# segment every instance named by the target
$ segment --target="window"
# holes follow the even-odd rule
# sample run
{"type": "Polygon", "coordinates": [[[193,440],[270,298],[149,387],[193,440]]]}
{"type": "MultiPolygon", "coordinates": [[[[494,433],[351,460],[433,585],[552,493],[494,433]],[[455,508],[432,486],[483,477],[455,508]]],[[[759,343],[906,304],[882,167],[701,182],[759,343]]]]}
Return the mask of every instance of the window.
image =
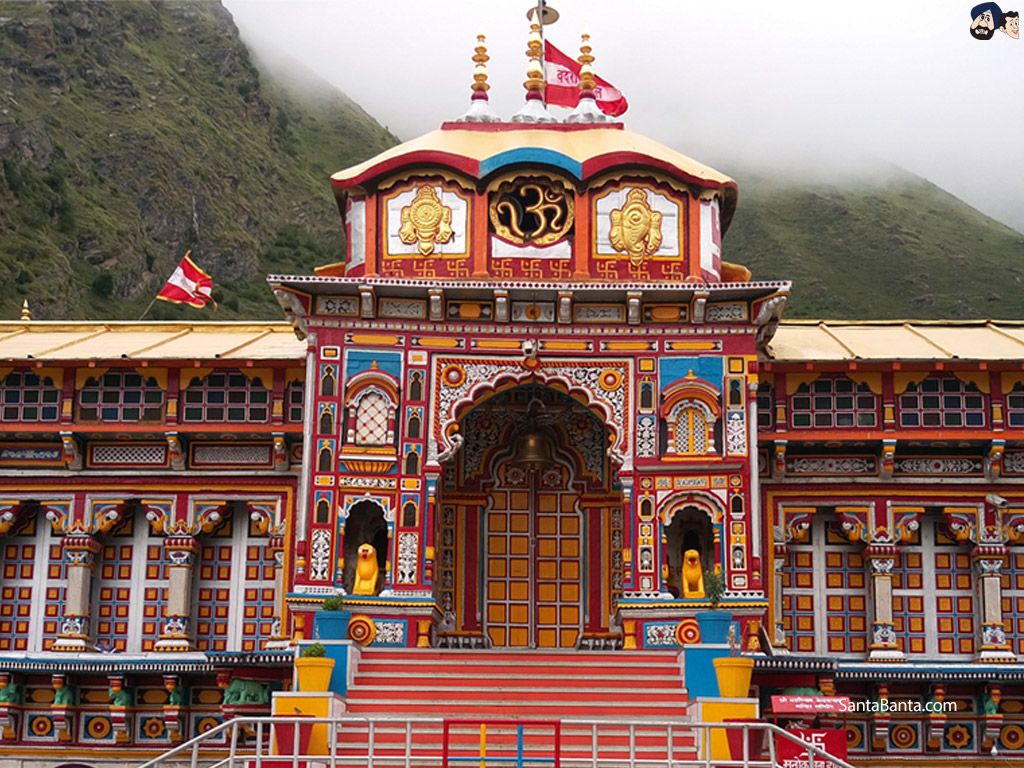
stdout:
{"type": "Polygon", "coordinates": [[[333,412],[329,410],[325,409],[321,415],[319,423],[319,430],[321,434],[331,435],[333,431],[333,412]]]}
{"type": "Polygon", "coordinates": [[[407,423],[407,437],[415,439],[421,437],[421,422],[419,416],[414,414],[415,415],[410,416],[407,423]]]}
{"type": "Polygon", "coordinates": [[[850,542],[845,536],[838,519],[823,512],[816,513],[805,541],[789,545],[789,560],[782,571],[783,601],[783,623],[789,648],[794,652],[853,657],[863,657],[868,651],[868,608],[867,573],[862,546],[850,542]]]}
{"type": "Polygon", "coordinates": [[[195,615],[196,650],[201,651],[258,651],[273,634],[275,582],[275,563],[267,534],[261,534],[249,517],[246,504],[240,504],[226,516],[227,521],[211,534],[201,537],[197,567],[195,615]]]}
{"type": "Polygon", "coordinates": [[[897,641],[903,653],[932,657],[958,656],[967,657],[973,655],[975,630],[973,588],[969,546],[964,546],[952,538],[939,516],[922,517],[920,527],[911,541],[899,547],[893,581],[893,615],[897,641]]]}
{"type": "Polygon", "coordinates": [[[1001,572],[1002,598],[1002,613],[1007,639],[1011,646],[1010,651],[1020,655],[1024,654],[1024,547],[1013,546],[1008,549],[1007,561],[1001,572]]]}
{"type": "Polygon", "coordinates": [[[379,391],[371,390],[360,399],[357,407],[355,425],[355,444],[360,445],[385,445],[387,441],[389,415],[391,404],[387,397],[379,391]]]}
{"type": "Polygon", "coordinates": [[[809,384],[803,383],[790,399],[790,425],[794,428],[833,428],[876,427],[878,423],[878,400],[865,383],[859,384],[844,376],[822,377],[809,384]]]}
{"type": "Polygon", "coordinates": [[[324,366],[321,376],[321,386],[320,388],[322,396],[334,396],[336,391],[336,379],[333,366],[324,366]]]}
{"type": "Polygon", "coordinates": [[[166,602],[167,578],[162,537],[153,534],[146,518],[146,513],[137,502],[126,502],[123,509],[123,520],[101,539],[102,548],[97,558],[93,608],[96,646],[102,651],[150,652],[159,638],[166,602]]]}
{"type": "Polygon", "coordinates": [[[60,394],[50,377],[43,378],[30,371],[15,371],[8,374],[0,384],[0,422],[58,421],[59,415],[60,394]]]}
{"type": "Polygon", "coordinates": [[[286,420],[291,423],[303,422],[304,390],[304,386],[302,381],[296,380],[289,383],[286,388],[285,404],[286,416],[286,420]]]}
{"type": "Polygon", "coordinates": [[[405,474],[410,475],[417,475],[419,472],[419,455],[415,452],[411,452],[406,456],[405,465],[405,474]]]}
{"type": "Polygon", "coordinates": [[[402,523],[403,527],[416,527],[416,522],[417,512],[416,505],[410,501],[403,506],[402,519],[402,523]]]}
{"type": "Polygon", "coordinates": [[[89,377],[78,395],[78,417],[80,421],[125,422],[162,421],[165,394],[154,377],[147,377],[132,371],[110,371],[97,377],[89,377]]]}
{"type": "Polygon", "coordinates": [[[640,408],[646,410],[652,409],[654,405],[654,387],[653,383],[647,382],[642,382],[640,388],[640,408]]]}
{"type": "Polygon", "coordinates": [[[973,383],[965,383],[954,377],[930,377],[918,383],[911,383],[904,394],[899,396],[900,426],[907,427],[943,428],[956,427],[985,427],[985,398],[973,383]]]}
{"type": "Polygon", "coordinates": [[[695,403],[685,403],[676,410],[675,427],[675,453],[681,454],[696,455],[707,453],[709,442],[708,437],[709,431],[707,414],[695,403]]]}
{"type": "Polygon", "coordinates": [[[770,430],[774,428],[775,422],[773,389],[771,384],[766,382],[761,382],[758,387],[757,396],[758,430],[770,430]]]}
{"type": "Polygon", "coordinates": [[[315,513],[315,523],[320,524],[325,524],[329,522],[330,518],[330,509],[328,501],[324,499],[320,499],[316,504],[315,513]]]}
{"type": "Polygon", "coordinates": [[[240,372],[212,372],[204,378],[194,378],[184,393],[182,414],[184,422],[266,422],[269,417],[270,394],[259,378],[250,379],[240,372]]]}
{"type": "Polygon", "coordinates": [[[318,458],[318,472],[329,472],[332,470],[333,458],[331,450],[329,447],[324,447],[319,451],[318,458]]]}
{"type": "Polygon", "coordinates": [[[63,603],[64,585],[61,539],[57,537],[40,509],[19,512],[29,517],[24,524],[3,539],[0,548],[2,559],[0,566],[0,651],[32,651],[49,650],[59,630],[63,603]]]}
{"type": "Polygon", "coordinates": [[[422,388],[423,390],[423,383],[422,374],[419,372],[413,372],[410,387],[410,401],[419,401],[423,399],[422,388]]]}
{"type": "Polygon", "coordinates": [[[1010,393],[1006,396],[1006,425],[1011,428],[1024,428],[1024,385],[1018,382],[1010,393]]]}

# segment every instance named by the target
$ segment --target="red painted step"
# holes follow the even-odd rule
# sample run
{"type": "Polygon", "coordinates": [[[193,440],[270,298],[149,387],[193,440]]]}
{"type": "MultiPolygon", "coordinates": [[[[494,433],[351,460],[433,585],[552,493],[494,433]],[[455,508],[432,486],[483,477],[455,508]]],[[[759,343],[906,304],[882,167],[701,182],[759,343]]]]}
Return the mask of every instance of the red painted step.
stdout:
{"type": "Polygon", "coordinates": [[[375,717],[410,716],[481,718],[528,718],[554,720],[577,718],[621,719],[625,717],[674,720],[685,717],[687,701],[679,652],[669,651],[454,650],[373,648],[360,651],[346,699],[347,714],[375,717]]]}

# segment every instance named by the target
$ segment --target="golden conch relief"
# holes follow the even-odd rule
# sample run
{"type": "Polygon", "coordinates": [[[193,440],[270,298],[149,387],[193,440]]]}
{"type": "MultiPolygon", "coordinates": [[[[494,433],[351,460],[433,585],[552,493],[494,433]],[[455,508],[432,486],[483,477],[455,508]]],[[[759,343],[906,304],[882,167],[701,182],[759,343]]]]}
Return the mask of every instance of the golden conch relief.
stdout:
{"type": "Polygon", "coordinates": [[[401,241],[409,246],[415,242],[421,255],[426,256],[433,253],[436,245],[449,242],[455,236],[451,226],[452,208],[442,205],[433,186],[425,185],[419,187],[411,204],[401,209],[401,226],[398,233],[401,241]]]}
{"type": "Polygon", "coordinates": [[[646,192],[642,189],[634,188],[629,191],[626,202],[623,207],[610,212],[611,227],[609,233],[610,244],[617,251],[626,253],[634,266],[639,266],[644,259],[654,254],[662,244],[662,214],[652,209],[647,200],[646,192]]]}

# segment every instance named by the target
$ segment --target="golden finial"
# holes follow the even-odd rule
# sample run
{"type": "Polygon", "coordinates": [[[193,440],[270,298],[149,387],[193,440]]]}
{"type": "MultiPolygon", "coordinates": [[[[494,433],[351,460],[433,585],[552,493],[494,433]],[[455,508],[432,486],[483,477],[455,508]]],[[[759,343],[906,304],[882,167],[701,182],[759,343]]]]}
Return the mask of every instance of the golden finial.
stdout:
{"type": "Polygon", "coordinates": [[[471,87],[474,93],[474,98],[487,98],[486,92],[490,87],[487,81],[488,78],[486,65],[490,58],[487,53],[486,38],[484,34],[481,33],[477,35],[477,44],[475,48],[475,53],[472,59],[476,65],[474,69],[474,81],[471,87]]]}
{"type": "Polygon", "coordinates": [[[596,84],[592,64],[595,58],[591,53],[592,49],[589,43],[590,37],[589,33],[583,33],[581,37],[580,54],[577,61],[581,64],[580,73],[580,80],[579,87],[581,91],[588,90],[592,91],[596,84]]]}
{"type": "Polygon", "coordinates": [[[25,299],[22,305],[20,318],[22,322],[27,322],[31,321],[31,313],[28,300],[25,299]]]}
{"type": "Polygon", "coordinates": [[[531,31],[528,39],[527,54],[529,61],[527,69],[527,79],[524,83],[524,87],[530,92],[539,93],[543,91],[544,85],[543,71],[541,63],[543,44],[540,25],[536,20],[531,23],[531,31]]]}

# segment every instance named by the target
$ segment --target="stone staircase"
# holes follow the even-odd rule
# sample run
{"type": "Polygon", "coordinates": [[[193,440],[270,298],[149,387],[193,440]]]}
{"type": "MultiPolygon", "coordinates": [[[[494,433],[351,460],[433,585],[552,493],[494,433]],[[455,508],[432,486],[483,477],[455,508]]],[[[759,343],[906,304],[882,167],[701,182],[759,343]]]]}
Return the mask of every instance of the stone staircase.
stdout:
{"type": "MultiPolygon", "coordinates": [[[[559,721],[562,763],[591,762],[595,748],[601,759],[626,761],[631,748],[637,757],[665,760],[671,743],[674,760],[690,759],[694,750],[694,737],[685,726],[687,699],[680,654],[672,652],[592,652],[554,651],[365,649],[359,658],[346,701],[348,716],[361,716],[374,721],[373,743],[375,756],[398,758],[409,748],[418,757],[432,762],[441,758],[444,740],[440,725],[410,729],[403,723],[388,724],[383,718],[440,717],[470,721],[453,727],[448,737],[449,755],[476,755],[480,747],[479,721],[487,721],[487,753],[514,755],[520,739],[527,754],[550,756],[554,743],[554,721],[559,721]],[[654,726],[648,731],[632,732],[615,724],[626,720],[652,722],[674,721],[679,727],[654,726]],[[585,725],[566,722],[575,719],[593,721],[585,725]]],[[[366,754],[370,735],[368,726],[345,728],[339,738],[338,755],[366,754]]]]}

